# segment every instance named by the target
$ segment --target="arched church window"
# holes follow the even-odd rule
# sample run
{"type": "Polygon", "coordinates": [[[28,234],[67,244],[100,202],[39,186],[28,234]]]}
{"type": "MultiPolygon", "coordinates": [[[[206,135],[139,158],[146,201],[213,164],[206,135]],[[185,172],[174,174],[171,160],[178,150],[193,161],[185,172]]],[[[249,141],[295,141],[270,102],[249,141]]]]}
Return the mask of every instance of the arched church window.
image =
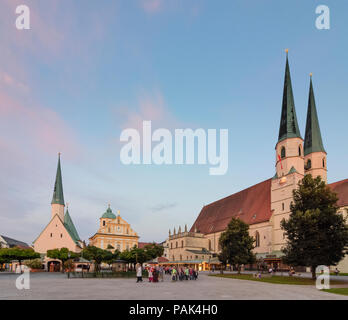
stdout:
{"type": "Polygon", "coordinates": [[[323,158],[322,161],[323,166],[325,169],[325,158],[323,158]]]}
{"type": "Polygon", "coordinates": [[[298,148],[299,156],[302,156],[302,153],[301,146],[300,144],[298,148]]]}
{"type": "Polygon", "coordinates": [[[285,207],[284,203],[282,203],[282,209],[284,212],[285,207]]]}
{"type": "Polygon", "coordinates": [[[306,165],[306,169],[305,167],[306,170],[311,169],[312,165],[311,166],[311,161],[309,158],[306,165]]]}
{"type": "Polygon", "coordinates": [[[284,146],[281,148],[281,158],[285,158],[286,156],[286,150],[284,146]]]}
{"type": "Polygon", "coordinates": [[[258,231],[256,231],[255,236],[255,241],[256,239],[255,243],[255,247],[259,247],[260,245],[260,235],[258,231]]]}

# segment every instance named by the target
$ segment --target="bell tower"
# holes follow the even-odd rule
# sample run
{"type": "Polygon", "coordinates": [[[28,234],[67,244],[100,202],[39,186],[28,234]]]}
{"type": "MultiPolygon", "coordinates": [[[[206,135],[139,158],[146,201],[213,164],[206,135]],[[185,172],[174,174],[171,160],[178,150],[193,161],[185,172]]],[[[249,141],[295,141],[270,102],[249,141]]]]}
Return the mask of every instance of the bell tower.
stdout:
{"type": "Polygon", "coordinates": [[[53,196],[51,204],[51,209],[52,219],[56,214],[60,218],[63,223],[64,221],[64,207],[65,207],[63,191],[62,180],[61,170],[60,159],[60,152],[58,155],[58,163],[56,177],[53,196]]]}
{"type": "Polygon", "coordinates": [[[290,70],[288,58],[288,49],[287,52],[284,85],[281,116],[278,139],[275,149],[276,151],[276,172],[272,180],[271,187],[271,205],[272,215],[271,219],[272,229],[272,251],[279,251],[284,245],[286,240],[284,236],[284,232],[280,226],[282,219],[288,219],[290,212],[290,206],[292,199],[292,191],[296,188],[299,181],[303,178],[304,174],[303,140],[301,136],[297,119],[291,81],[290,70]]]}
{"type": "Polygon", "coordinates": [[[319,123],[316,106],[313,87],[312,80],[312,74],[310,74],[310,82],[309,95],[306,128],[304,147],[304,161],[305,165],[304,168],[306,174],[310,174],[314,177],[321,176],[323,180],[327,183],[327,166],[326,159],[327,154],[325,150],[323,145],[319,123]]]}
{"type": "Polygon", "coordinates": [[[303,140],[301,136],[297,120],[291,80],[289,63],[288,58],[288,49],[287,51],[286,64],[283,97],[278,141],[275,148],[276,152],[276,173],[278,177],[286,176],[291,170],[295,170],[299,173],[303,175],[304,171],[303,144],[303,140]]]}

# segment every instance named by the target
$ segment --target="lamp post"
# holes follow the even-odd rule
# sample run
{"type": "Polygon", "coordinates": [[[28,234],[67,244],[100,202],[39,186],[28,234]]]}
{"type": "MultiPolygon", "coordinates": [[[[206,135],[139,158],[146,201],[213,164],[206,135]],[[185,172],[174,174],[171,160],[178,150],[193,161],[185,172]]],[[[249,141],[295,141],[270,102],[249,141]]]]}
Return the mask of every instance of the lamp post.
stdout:
{"type": "MultiPolygon", "coordinates": [[[[70,268],[68,268],[68,278],[70,278],[70,268]]],[[[68,254],[68,260],[70,260],[70,256],[71,256],[69,251],[68,254]]]]}

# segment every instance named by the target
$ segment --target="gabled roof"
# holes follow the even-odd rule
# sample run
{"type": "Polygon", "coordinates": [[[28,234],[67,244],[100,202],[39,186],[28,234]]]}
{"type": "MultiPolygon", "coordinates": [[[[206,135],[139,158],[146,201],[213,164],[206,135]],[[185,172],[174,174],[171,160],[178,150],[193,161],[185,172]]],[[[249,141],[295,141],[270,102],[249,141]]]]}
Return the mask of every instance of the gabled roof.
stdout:
{"type": "Polygon", "coordinates": [[[320,128],[319,123],[316,106],[313,87],[312,80],[312,76],[310,79],[310,85],[308,105],[306,125],[305,139],[304,144],[304,156],[314,152],[326,152],[323,145],[320,128]]]}
{"type": "Polygon", "coordinates": [[[329,186],[332,190],[333,191],[337,193],[339,199],[338,202],[339,207],[348,206],[348,179],[346,179],[333,183],[329,184],[329,186]]]}
{"type": "Polygon", "coordinates": [[[64,225],[69,234],[75,243],[78,243],[78,241],[81,241],[77,231],[71,218],[69,212],[67,208],[64,218],[64,225]]]}
{"type": "Polygon", "coordinates": [[[15,247],[19,247],[23,249],[30,248],[30,247],[27,243],[10,238],[3,235],[0,235],[6,243],[10,248],[15,247]]]}
{"type": "Polygon", "coordinates": [[[294,100],[291,80],[289,63],[288,60],[288,54],[286,60],[286,64],[283,94],[282,109],[279,132],[278,142],[288,138],[292,138],[296,137],[301,138],[301,136],[298,124],[297,119],[294,100]]]}
{"type": "Polygon", "coordinates": [[[232,217],[239,218],[246,223],[253,224],[268,221],[271,216],[271,178],[260,183],[212,203],[203,207],[197,219],[191,228],[190,232],[193,232],[197,227],[197,231],[204,234],[212,233],[225,230],[232,217]]]}

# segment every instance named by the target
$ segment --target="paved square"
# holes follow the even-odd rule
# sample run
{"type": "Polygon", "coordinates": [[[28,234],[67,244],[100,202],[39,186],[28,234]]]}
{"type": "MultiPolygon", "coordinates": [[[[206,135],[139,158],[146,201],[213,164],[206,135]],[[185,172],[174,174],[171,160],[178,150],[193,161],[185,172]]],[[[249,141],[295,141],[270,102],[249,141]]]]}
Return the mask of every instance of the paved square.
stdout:
{"type": "Polygon", "coordinates": [[[55,273],[33,273],[30,279],[31,290],[18,290],[15,285],[15,281],[18,275],[14,274],[0,274],[0,299],[93,299],[111,299],[130,300],[134,299],[155,300],[159,299],[172,300],[183,299],[204,300],[225,299],[229,300],[244,299],[269,299],[273,300],[282,299],[292,299],[296,300],[315,299],[348,300],[348,296],[343,296],[319,291],[313,286],[283,285],[265,283],[243,280],[209,277],[207,274],[201,273],[197,281],[183,281],[171,282],[169,276],[166,276],[164,282],[154,283],[149,283],[145,278],[143,283],[136,283],[136,279],[67,279],[66,275],[55,273]]]}

